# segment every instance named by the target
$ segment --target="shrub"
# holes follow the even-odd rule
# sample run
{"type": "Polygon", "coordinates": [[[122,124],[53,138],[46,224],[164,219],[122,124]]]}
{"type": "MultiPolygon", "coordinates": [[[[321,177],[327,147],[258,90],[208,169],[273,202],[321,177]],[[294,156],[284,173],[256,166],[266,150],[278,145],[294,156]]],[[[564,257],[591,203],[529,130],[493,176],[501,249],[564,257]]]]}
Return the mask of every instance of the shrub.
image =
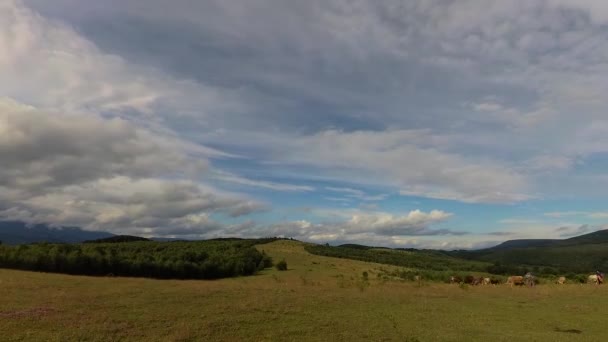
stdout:
{"type": "Polygon", "coordinates": [[[287,264],[285,260],[282,260],[276,264],[276,269],[280,271],[285,271],[289,268],[287,268],[287,264]]]}

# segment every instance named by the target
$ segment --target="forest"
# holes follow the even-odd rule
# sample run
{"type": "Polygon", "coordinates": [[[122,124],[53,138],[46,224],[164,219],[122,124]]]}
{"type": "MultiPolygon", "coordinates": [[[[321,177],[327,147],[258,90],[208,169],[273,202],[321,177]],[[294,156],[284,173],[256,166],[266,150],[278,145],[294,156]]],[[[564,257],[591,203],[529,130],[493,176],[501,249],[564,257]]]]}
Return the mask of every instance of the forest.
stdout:
{"type": "Polygon", "coordinates": [[[461,259],[447,255],[441,251],[425,250],[407,250],[383,248],[378,248],[356,245],[330,246],[326,245],[307,245],[305,248],[309,253],[318,255],[386,264],[416,269],[422,269],[438,271],[461,271],[484,272],[493,264],[485,262],[461,259]]]}
{"type": "Polygon", "coordinates": [[[263,252],[258,251],[253,245],[271,242],[276,239],[241,240],[237,239],[225,239],[221,240],[161,242],[145,241],[105,243],[58,244],[42,243],[14,246],[0,245],[0,268],[62,273],[79,275],[144,277],[166,279],[214,279],[239,276],[253,275],[258,271],[272,266],[272,259],[263,252]]]}

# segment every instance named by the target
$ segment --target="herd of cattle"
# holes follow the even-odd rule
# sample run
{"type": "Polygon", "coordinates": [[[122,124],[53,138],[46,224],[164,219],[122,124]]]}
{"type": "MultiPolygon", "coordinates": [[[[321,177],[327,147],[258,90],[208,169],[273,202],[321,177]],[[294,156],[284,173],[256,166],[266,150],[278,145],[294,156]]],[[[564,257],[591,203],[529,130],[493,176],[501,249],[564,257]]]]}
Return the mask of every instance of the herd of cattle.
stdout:
{"type": "MultiPolygon", "coordinates": [[[[497,285],[501,283],[499,279],[492,277],[479,277],[468,275],[463,278],[456,276],[452,276],[450,279],[450,283],[455,284],[484,285],[497,285]]],[[[506,281],[506,285],[517,286],[535,286],[538,282],[537,278],[529,274],[522,276],[509,276],[506,281]]],[[[592,274],[587,277],[587,283],[599,285],[603,283],[603,275],[592,274]]],[[[567,280],[565,276],[562,276],[556,279],[555,283],[561,285],[566,284],[567,280]]]]}

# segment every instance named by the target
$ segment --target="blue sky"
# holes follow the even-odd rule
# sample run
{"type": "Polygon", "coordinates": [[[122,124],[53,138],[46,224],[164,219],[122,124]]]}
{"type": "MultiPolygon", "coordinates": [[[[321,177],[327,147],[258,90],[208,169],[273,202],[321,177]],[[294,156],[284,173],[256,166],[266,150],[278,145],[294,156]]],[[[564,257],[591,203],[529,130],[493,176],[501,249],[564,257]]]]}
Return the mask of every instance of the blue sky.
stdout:
{"type": "Polygon", "coordinates": [[[121,233],[185,238],[283,236],[321,243],[353,243],[420,248],[478,248],[514,238],[560,238],[607,228],[608,107],[604,98],[608,83],[608,4],[598,0],[521,0],[493,2],[479,0],[347,1],[206,1],[112,0],[100,2],[73,0],[5,0],[0,6],[0,161],[0,219],[78,226],[121,233]]]}

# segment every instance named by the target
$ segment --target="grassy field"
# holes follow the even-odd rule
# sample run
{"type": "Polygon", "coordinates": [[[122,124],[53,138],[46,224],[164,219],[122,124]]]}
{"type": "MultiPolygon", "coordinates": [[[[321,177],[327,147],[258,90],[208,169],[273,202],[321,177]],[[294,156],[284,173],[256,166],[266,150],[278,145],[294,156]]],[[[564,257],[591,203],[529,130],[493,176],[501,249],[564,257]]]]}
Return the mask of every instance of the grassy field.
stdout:
{"type": "Polygon", "coordinates": [[[353,341],[357,340],[386,341],[601,341],[606,333],[606,316],[604,310],[608,304],[608,288],[604,286],[582,285],[544,285],[533,288],[511,288],[507,286],[461,287],[455,285],[378,280],[377,274],[391,266],[307,254],[300,242],[279,241],[258,246],[276,260],[286,259],[289,271],[267,270],[255,276],[209,281],[185,281],[73,276],[6,270],[0,270],[0,341],[113,341],[131,340],[154,341],[301,341],[353,341]],[[362,273],[367,271],[369,280],[363,278],[362,273]]]}

